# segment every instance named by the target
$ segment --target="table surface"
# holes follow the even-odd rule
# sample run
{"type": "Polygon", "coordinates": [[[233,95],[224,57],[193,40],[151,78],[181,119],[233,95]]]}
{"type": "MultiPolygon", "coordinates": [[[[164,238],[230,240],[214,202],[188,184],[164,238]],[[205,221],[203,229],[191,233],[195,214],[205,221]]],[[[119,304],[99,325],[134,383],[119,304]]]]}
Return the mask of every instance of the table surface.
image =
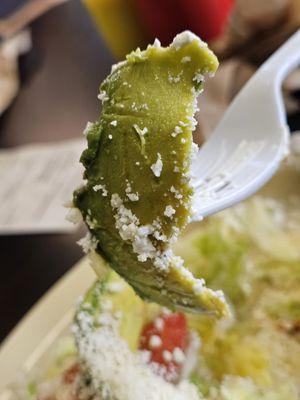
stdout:
{"type": "MultiPolygon", "coordinates": [[[[22,83],[20,93],[8,111],[0,118],[0,147],[8,147],[27,143],[53,141],[81,136],[87,120],[94,120],[99,113],[99,104],[97,93],[99,84],[109,72],[114,59],[97,33],[86,11],[78,0],[64,4],[49,12],[32,25],[33,50],[20,60],[22,83]]],[[[40,297],[59,278],[83,255],[76,242],[84,233],[79,231],[73,234],[55,235],[0,236],[0,266],[1,270],[0,289],[0,341],[4,338],[20,319],[40,297]]]]}

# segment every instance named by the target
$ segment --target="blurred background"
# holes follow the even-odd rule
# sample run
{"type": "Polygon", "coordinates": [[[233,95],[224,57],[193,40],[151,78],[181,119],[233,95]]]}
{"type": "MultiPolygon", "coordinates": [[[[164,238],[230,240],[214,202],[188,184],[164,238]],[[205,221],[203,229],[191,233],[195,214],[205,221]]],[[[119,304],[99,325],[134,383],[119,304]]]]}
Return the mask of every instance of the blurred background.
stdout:
{"type": "MultiPolygon", "coordinates": [[[[82,172],[78,162],[80,152],[84,146],[83,131],[87,122],[95,120],[100,113],[100,103],[97,98],[99,84],[110,71],[112,65],[138,46],[143,48],[157,37],[165,45],[171,42],[174,35],[188,28],[209,43],[222,63],[215,78],[207,83],[200,105],[199,123],[195,139],[200,143],[214,128],[234,96],[266,58],[300,27],[300,0],[187,0],[0,0],[0,250],[1,277],[0,282],[0,342],[41,296],[51,286],[82,257],[82,252],[76,242],[84,233],[84,227],[72,227],[64,218],[66,211],[63,206],[71,197],[72,189],[80,183],[82,172]]],[[[298,68],[284,82],[283,91],[291,132],[300,130],[300,72],[298,68]]]]}

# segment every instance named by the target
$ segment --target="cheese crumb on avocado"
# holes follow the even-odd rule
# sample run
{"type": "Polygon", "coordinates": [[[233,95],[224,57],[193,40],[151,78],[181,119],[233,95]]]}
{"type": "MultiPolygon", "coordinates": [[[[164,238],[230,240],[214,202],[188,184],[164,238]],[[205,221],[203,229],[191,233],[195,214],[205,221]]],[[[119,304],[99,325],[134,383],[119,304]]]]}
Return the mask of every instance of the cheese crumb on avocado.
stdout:
{"type": "Polygon", "coordinates": [[[204,42],[189,31],[176,36],[172,44],[165,49],[157,42],[143,51],[138,49],[127,56],[126,60],[113,67],[111,73],[101,85],[99,98],[102,102],[102,112],[99,120],[89,126],[87,135],[88,147],[82,154],[81,161],[85,168],[84,177],[87,183],[74,193],[74,204],[81,212],[95,241],[92,246],[107,261],[135,290],[143,298],[173,308],[179,308],[195,312],[206,311],[214,313],[218,316],[227,315],[228,309],[223,294],[207,288],[202,280],[196,279],[184,268],[182,259],[174,255],[171,246],[190,219],[193,190],[189,181],[189,172],[193,149],[192,132],[197,124],[193,114],[197,111],[196,98],[202,88],[204,74],[213,74],[219,65],[217,59],[204,42]]]}

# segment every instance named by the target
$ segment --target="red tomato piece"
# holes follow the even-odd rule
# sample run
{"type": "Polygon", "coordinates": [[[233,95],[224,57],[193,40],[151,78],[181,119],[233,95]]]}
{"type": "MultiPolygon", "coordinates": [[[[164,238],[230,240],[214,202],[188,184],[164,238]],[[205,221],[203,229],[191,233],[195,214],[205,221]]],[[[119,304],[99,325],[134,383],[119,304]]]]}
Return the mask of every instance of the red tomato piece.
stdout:
{"type": "Polygon", "coordinates": [[[165,367],[166,374],[170,373],[169,378],[165,376],[168,380],[174,380],[180,371],[182,366],[184,354],[188,345],[188,329],[185,315],[181,313],[163,313],[154,320],[146,325],[143,330],[141,335],[139,348],[142,350],[148,350],[150,353],[150,362],[158,364],[165,367]]]}

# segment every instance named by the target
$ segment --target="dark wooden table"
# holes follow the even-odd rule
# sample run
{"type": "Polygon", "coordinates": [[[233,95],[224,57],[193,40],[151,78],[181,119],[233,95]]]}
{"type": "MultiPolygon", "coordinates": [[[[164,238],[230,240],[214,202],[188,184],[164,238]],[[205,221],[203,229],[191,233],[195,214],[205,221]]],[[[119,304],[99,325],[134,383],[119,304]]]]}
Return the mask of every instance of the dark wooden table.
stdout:
{"type": "MultiPolygon", "coordinates": [[[[78,0],[74,0],[49,12],[32,25],[33,47],[32,51],[20,60],[22,86],[19,95],[10,108],[0,120],[0,147],[8,147],[27,143],[52,141],[81,136],[87,120],[93,120],[98,116],[100,103],[97,99],[98,85],[109,72],[113,58],[95,29],[86,11],[78,0]]],[[[83,232],[67,235],[44,235],[0,236],[0,314],[1,318],[0,329],[0,341],[5,337],[30,307],[83,255],[76,242],[83,232]]]]}

